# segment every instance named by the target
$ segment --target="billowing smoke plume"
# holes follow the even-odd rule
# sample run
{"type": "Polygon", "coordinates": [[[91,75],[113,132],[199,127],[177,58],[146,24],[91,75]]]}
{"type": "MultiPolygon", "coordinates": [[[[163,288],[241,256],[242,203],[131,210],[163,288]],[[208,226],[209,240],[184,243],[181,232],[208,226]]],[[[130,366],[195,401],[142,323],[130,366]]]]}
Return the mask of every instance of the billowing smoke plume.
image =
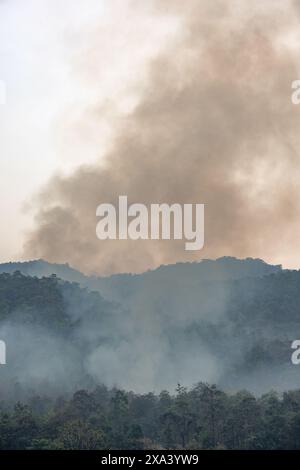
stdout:
{"type": "MultiPolygon", "coordinates": [[[[299,56],[296,46],[299,4],[282,1],[248,2],[242,6],[240,1],[184,1],[158,2],[157,14],[173,14],[181,20],[181,26],[176,40],[148,65],[147,79],[139,85],[143,90],[142,97],[134,109],[117,127],[110,151],[98,164],[80,167],[71,177],[58,176],[52,179],[39,198],[35,229],[30,235],[25,248],[25,256],[43,258],[53,262],[68,262],[86,272],[108,273],[126,271],[140,271],[165,263],[226,255],[253,256],[290,265],[295,261],[292,256],[299,247],[299,160],[297,152],[299,141],[300,108],[291,103],[291,82],[298,78],[299,56]],[[125,194],[131,203],[205,203],[205,248],[200,252],[186,252],[182,241],[99,241],[96,237],[96,207],[104,202],[117,204],[118,196],[125,194]]],[[[84,63],[91,61],[91,72],[102,65],[96,63],[98,42],[91,39],[90,49],[86,51],[84,63]]],[[[95,107],[81,119],[91,120],[94,127],[103,116],[97,114],[95,107]]]]}

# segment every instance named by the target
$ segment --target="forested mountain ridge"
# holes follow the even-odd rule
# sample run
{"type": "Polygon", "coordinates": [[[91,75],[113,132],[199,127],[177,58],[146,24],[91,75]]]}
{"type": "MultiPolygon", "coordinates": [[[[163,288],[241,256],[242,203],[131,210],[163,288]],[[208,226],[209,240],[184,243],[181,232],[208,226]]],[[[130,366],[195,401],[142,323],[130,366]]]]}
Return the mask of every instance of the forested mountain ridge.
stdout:
{"type": "Polygon", "coordinates": [[[93,291],[76,283],[62,280],[54,275],[42,278],[25,276],[19,272],[0,275],[0,339],[6,340],[9,353],[8,365],[1,369],[2,378],[6,380],[5,389],[14,388],[16,383],[26,389],[34,386],[55,394],[101,383],[111,387],[116,385],[139,392],[167,389],[172,390],[178,382],[190,386],[199,381],[215,383],[228,389],[246,388],[258,393],[274,388],[279,390],[300,387],[298,368],[291,363],[291,342],[300,336],[300,271],[282,271],[279,266],[270,266],[259,260],[239,260],[225,258],[218,261],[179,266],[163,267],[155,271],[135,276],[122,275],[106,279],[111,281],[117,278],[118,283],[110,286],[110,297],[107,290],[93,291]],[[191,270],[198,270],[198,277],[186,274],[191,270]]]}
{"type": "Polygon", "coordinates": [[[73,392],[79,386],[91,386],[97,383],[91,376],[85,364],[87,357],[96,349],[97,345],[108,341],[112,342],[111,333],[114,323],[121,312],[118,305],[107,301],[97,292],[91,292],[75,283],[66,282],[61,280],[54,275],[41,278],[25,276],[18,271],[13,274],[0,274],[0,339],[5,341],[7,349],[7,364],[0,369],[1,396],[13,399],[22,398],[32,391],[43,393],[54,394],[73,392]]]}
{"type": "Polygon", "coordinates": [[[92,287],[98,289],[108,289],[111,284],[115,290],[118,286],[122,289],[122,283],[132,285],[136,282],[157,279],[157,282],[161,282],[167,279],[174,281],[178,278],[182,281],[183,279],[194,280],[198,279],[205,280],[215,280],[236,279],[246,277],[256,277],[278,272],[282,270],[281,265],[271,265],[266,263],[262,260],[249,258],[245,259],[239,259],[232,257],[225,257],[215,260],[203,260],[199,262],[187,263],[178,263],[171,265],[163,265],[155,269],[139,274],[128,274],[130,273],[119,274],[103,277],[94,275],[90,276],[85,275],[66,264],[57,264],[49,263],[43,260],[36,260],[24,262],[12,262],[0,264],[0,273],[13,273],[19,271],[25,275],[41,277],[47,277],[53,274],[64,280],[72,282],[77,282],[84,286],[92,287]]]}
{"type": "Polygon", "coordinates": [[[4,263],[0,264],[0,273],[7,273],[12,274],[17,271],[25,275],[36,277],[48,277],[54,274],[58,277],[64,280],[72,282],[76,282],[84,284],[86,277],[79,271],[74,269],[67,264],[59,264],[49,263],[43,260],[31,260],[33,261],[19,262],[12,262],[4,263]]]}
{"type": "Polygon", "coordinates": [[[0,323],[8,321],[20,322],[24,324],[32,324],[46,327],[57,332],[67,332],[75,327],[78,321],[75,309],[80,310],[80,316],[86,320],[97,312],[100,314],[109,309],[110,304],[103,299],[99,293],[95,292],[90,292],[85,288],[81,288],[79,284],[61,280],[54,274],[49,277],[44,277],[40,278],[23,275],[19,270],[12,274],[0,273],[0,323]]]}

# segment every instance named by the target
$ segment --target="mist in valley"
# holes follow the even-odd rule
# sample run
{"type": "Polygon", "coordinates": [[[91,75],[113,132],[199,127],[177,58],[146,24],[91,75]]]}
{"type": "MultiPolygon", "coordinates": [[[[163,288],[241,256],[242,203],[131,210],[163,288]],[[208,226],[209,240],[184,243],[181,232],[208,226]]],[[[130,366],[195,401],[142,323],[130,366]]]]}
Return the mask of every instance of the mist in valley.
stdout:
{"type": "MultiPolygon", "coordinates": [[[[26,279],[33,283],[18,300],[26,306],[14,310],[0,322],[0,337],[7,343],[7,365],[1,367],[1,394],[15,397],[37,393],[54,396],[71,393],[78,389],[94,387],[102,383],[110,388],[117,387],[141,393],[165,390],[174,391],[178,383],[190,387],[199,381],[213,383],[232,391],[245,388],[258,394],[272,389],[281,390],[300,387],[297,367],[291,364],[291,342],[295,339],[298,314],[290,293],[298,290],[300,276],[298,272],[283,271],[280,266],[271,266],[259,260],[237,260],[232,257],[215,261],[167,266],[139,275],[124,275],[100,278],[82,276],[82,285],[68,282],[68,272],[71,277],[76,273],[66,266],[57,266],[39,262],[24,264],[24,271],[43,276],[45,268],[65,274],[65,281],[55,277],[26,277],[21,274],[5,275],[8,283],[22,286],[26,279]],[[38,309],[40,283],[47,284],[49,298],[42,300],[42,310],[38,309]],[[32,288],[37,296],[29,294],[32,288]]],[[[23,264],[10,266],[12,271],[23,264]]],[[[2,287],[5,298],[7,288],[2,287]]],[[[2,270],[8,270],[4,264],[2,270]]]]}

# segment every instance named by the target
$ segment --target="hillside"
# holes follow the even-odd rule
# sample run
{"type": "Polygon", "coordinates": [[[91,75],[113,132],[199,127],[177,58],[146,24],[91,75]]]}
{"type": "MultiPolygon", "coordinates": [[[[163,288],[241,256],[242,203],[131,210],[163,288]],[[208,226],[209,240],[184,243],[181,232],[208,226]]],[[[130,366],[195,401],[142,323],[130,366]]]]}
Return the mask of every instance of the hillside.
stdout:
{"type": "MultiPolygon", "coordinates": [[[[178,382],[190,386],[199,381],[215,383],[230,390],[245,387],[255,392],[261,392],[271,389],[294,388],[300,386],[298,368],[291,364],[291,342],[298,338],[300,295],[300,271],[282,271],[279,266],[270,266],[259,260],[238,260],[227,258],[216,261],[166,267],[137,276],[123,275],[100,279],[83,277],[86,283],[97,288],[100,292],[93,291],[76,283],[61,280],[54,275],[40,278],[23,275],[19,272],[0,275],[0,338],[7,342],[9,359],[1,377],[6,379],[6,387],[19,383],[23,387],[41,387],[55,393],[59,390],[70,390],[102,383],[111,387],[116,385],[137,391],[173,389],[178,382]]],[[[46,265],[49,270],[60,267],[46,265]]],[[[71,269],[65,266],[65,274],[71,269]]]]}
{"type": "Polygon", "coordinates": [[[43,260],[36,260],[25,262],[13,262],[0,264],[0,273],[12,273],[18,271],[25,275],[41,277],[55,275],[61,279],[67,281],[80,283],[84,287],[88,287],[94,290],[100,290],[108,297],[114,300],[122,298],[142,287],[146,289],[151,285],[157,284],[158,286],[163,283],[172,285],[185,283],[189,284],[200,281],[218,281],[234,279],[238,279],[246,277],[258,277],[273,273],[280,272],[282,269],[280,265],[269,265],[262,260],[249,258],[242,260],[231,257],[224,257],[216,260],[203,260],[199,262],[189,263],[177,263],[173,265],[169,265],[161,266],[154,270],[150,270],[141,274],[119,274],[105,277],[95,276],[87,276],[66,264],[57,264],[49,263],[43,260]]]}

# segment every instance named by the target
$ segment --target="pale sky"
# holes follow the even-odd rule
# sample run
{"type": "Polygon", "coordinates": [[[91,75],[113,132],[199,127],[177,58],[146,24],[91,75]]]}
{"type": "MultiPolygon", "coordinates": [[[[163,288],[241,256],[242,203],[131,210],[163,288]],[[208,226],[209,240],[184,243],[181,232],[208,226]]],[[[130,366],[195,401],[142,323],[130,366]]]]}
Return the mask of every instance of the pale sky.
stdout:
{"type": "MultiPolygon", "coordinates": [[[[299,192],[298,177],[300,173],[298,121],[300,117],[290,100],[292,80],[300,79],[300,55],[299,0],[230,0],[200,1],[160,0],[0,0],[0,82],[6,85],[6,103],[0,106],[0,215],[1,219],[0,262],[20,260],[28,233],[34,224],[34,213],[43,214],[43,202],[30,204],[51,178],[58,174],[67,175],[61,186],[70,185],[64,195],[70,203],[69,211],[76,199],[70,175],[81,165],[97,162],[95,168],[101,177],[102,161],[119,129],[126,146],[119,151],[124,156],[131,142],[126,140],[127,128],[123,128],[125,119],[140,101],[144,104],[141,122],[131,113],[138,132],[159,137],[145,149],[143,139],[136,138],[137,150],[142,159],[148,158],[147,150],[161,146],[159,161],[173,165],[175,155],[179,162],[173,169],[175,181],[181,174],[181,166],[185,159],[196,162],[185,182],[188,189],[190,176],[196,178],[192,188],[197,196],[198,181],[197,171],[204,187],[213,174],[209,168],[202,174],[202,168],[206,168],[207,156],[218,142],[212,132],[218,124],[221,152],[215,158],[220,171],[221,201],[211,202],[209,216],[216,221],[215,211],[229,215],[237,223],[235,231],[248,228],[242,217],[255,218],[258,227],[252,242],[244,247],[237,236],[231,244],[230,223],[226,252],[215,250],[215,236],[223,237],[223,230],[217,226],[210,235],[209,258],[215,253],[263,257],[267,262],[281,263],[288,267],[300,267],[300,207],[296,202],[299,192]],[[235,213],[229,190],[228,195],[228,214],[223,209],[223,177],[228,167],[222,165],[225,147],[235,141],[240,133],[245,148],[235,147],[233,161],[226,155],[237,179],[232,187],[237,184],[248,214],[235,213]],[[169,79],[165,92],[168,102],[156,103],[156,87],[164,86],[164,73],[169,79]],[[213,86],[224,83],[229,89],[228,96],[219,100],[213,86]],[[175,151],[168,156],[167,124],[172,128],[175,151]],[[256,160],[252,165],[252,153],[246,165],[244,157],[256,139],[262,147],[251,149],[256,160]],[[156,117],[161,111],[170,117],[157,130],[156,117]],[[277,237],[277,214],[281,217],[285,237],[277,237]],[[244,102],[240,89],[248,91],[251,102],[244,102]],[[226,125],[234,115],[237,121],[232,124],[235,134],[226,125]],[[252,213],[252,198],[257,206],[257,217],[252,213]],[[185,151],[175,152],[186,138],[185,151]],[[206,129],[208,115],[213,123],[212,129],[206,129]],[[244,135],[238,129],[238,124],[245,125],[244,135]],[[244,190],[248,183],[250,192],[244,197],[244,190]],[[252,137],[252,132],[261,121],[261,126],[252,137]],[[233,108],[227,105],[233,96],[233,108]],[[263,211],[270,208],[267,219],[263,211]],[[194,155],[194,150],[199,158],[199,166],[194,155]],[[254,120],[250,109],[255,109],[254,120]]],[[[38,226],[36,236],[31,237],[31,252],[50,260],[69,261],[79,267],[86,266],[71,255],[65,260],[67,249],[62,245],[60,254],[51,245],[51,239],[38,226]],[[42,241],[35,251],[33,246],[42,241]]],[[[149,251],[150,265],[146,254],[139,256],[145,260],[145,267],[179,260],[173,248],[164,246],[162,256],[156,256],[157,249],[149,251]]],[[[94,225],[88,227],[81,216],[83,238],[73,251],[79,251],[78,246],[86,246],[86,238],[92,237],[87,254],[92,260],[96,257],[94,225]]],[[[64,224],[52,224],[52,208],[47,206],[50,234],[55,233],[60,242],[67,231],[64,224]]],[[[162,198],[171,184],[168,166],[159,189],[162,198]]],[[[123,270],[135,271],[135,250],[128,265],[126,248],[123,270]]],[[[138,175],[148,179],[148,169],[141,160],[138,175]]],[[[161,163],[155,172],[155,160],[151,169],[154,179],[161,176],[161,163]]],[[[85,194],[94,191],[82,177],[85,194]]],[[[209,184],[205,196],[208,201],[213,195],[209,184]]],[[[128,162],[135,165],[135,158],[128,154],[128,162]]],[[[49,193],[54,201],[55,184],[49,193]]],[[[84,206],[83,215],[94,208],[84,206]]],[[[109,177],[114,181],[114,167],[109,177]]],[[[176,184],[173,197],[178,195],[176,184]]],[[[130,177],[127,185],[134,184],[130,177]]],[[[108,265],[111,255],[107,253],[108,265]]]]}
{"type": "Polygon", "coordinates": [[[0,0],[0,78],[6,85],[7,105],[0,105],[0,170],[1,196],[0,200],[1,234],[0,262],[18,258],[21,252],[24,233],[31,225],[33,219],[27,211],[32,197],[55,172],[69,172],[80,164],[95,160],[108,148],[112,132],[112,122],[134,105],[138,88],[134,86],[144,72],[147,60],[166,44],[177,28],[177,21],[172,17],[161,19],[151,14],[151,0],[147,4],[148,10],[130,7],[128,0],[0,0]],[[95,32],[101,42],[93,79],[86,80],[84,66],[79,71],[74,65],[76,57],[86,49],[95,32]],[[87,104],[92,102],[97,95],[97,108],[103,106],[103,118],[102,127],[97,120],[97,129],[88,123],[86,129],[81,128],[80,139],[76,131],[76,121],[80,120],[87,104]]]}

